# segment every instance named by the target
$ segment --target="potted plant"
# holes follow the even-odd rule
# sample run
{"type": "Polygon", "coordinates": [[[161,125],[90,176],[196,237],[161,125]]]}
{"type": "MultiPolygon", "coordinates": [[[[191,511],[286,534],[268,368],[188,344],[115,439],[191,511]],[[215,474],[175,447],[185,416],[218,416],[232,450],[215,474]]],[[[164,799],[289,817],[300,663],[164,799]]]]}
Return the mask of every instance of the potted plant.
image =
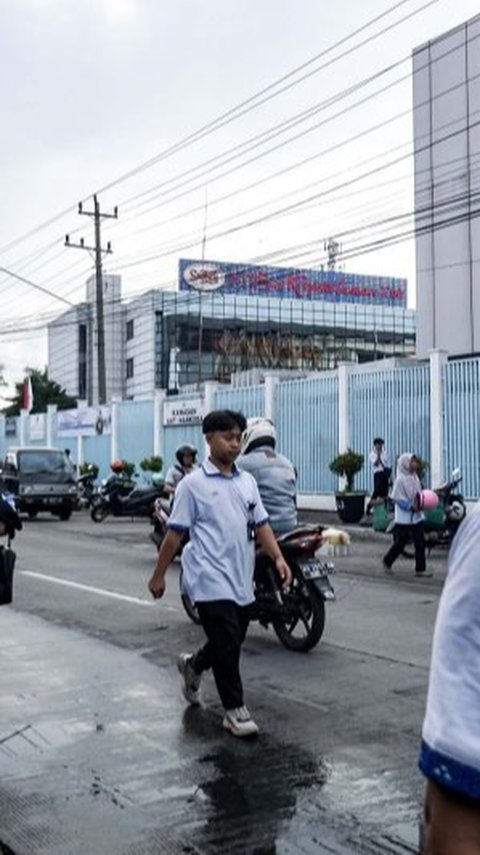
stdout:
{"type": "Polygon", "coordinates": [[[154,455],[150,457],[142,459],[139,464],[141,471],[147,474],[150,473],[150,479],[153,483],[158,480],[159,475],[162,471],[163,467],[163,460],[161,456],[154,455]]]}
{"type": "Polygon", "coordinates": [[[355,491],[354,486],[354,482],[356,474],[361,471],[364,463],[364,456],[348,448],[347,451],[336,456],[329,465],[330,470],[335,474],[345,479],[346,483],[344,490],[340,491],[335,494],[337,510],[341,520],[346,523],[355,523],[360,521],[364,515],[365,507],[365,491],[355,491]]]}

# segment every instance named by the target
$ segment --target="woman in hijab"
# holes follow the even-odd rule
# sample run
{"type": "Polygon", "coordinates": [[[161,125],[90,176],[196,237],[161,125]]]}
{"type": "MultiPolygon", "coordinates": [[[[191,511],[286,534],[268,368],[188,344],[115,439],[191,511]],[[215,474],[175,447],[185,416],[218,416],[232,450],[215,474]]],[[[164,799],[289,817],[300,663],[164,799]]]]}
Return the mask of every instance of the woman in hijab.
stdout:
{"type": "Polygon", "coordinates": [[[414,543],[415,551],[415,571],[417,576],[425,577],[433,575],[426,570],[425,553],[424,517],[421,508],[421,493],[422,487],[418,474],[419,461],[415,454],[405,453],[400,456],[397,463],[397,472],[391,497],[395,506],[395,521],[394,542],[392,546],[383,558],[383,565],[386,573],[391,575],[393,563],[402,552],[411,537],[414,543]]]}

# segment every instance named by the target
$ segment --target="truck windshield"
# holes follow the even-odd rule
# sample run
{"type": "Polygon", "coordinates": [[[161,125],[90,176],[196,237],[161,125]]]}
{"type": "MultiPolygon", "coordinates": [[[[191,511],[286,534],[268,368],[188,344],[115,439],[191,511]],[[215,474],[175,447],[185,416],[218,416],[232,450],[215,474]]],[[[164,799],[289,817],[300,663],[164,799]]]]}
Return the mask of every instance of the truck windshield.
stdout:
{"type": "Polygon", "coordinates": [[[27,451],[19,452],[18,457],[18,461],[19,471],[24,474],[31,475],[40,473],[44,474],[55,473],[72,473],[72,466],[65,454],[60,451],[56,452],[54,451],[38,451],[27,451]]]}

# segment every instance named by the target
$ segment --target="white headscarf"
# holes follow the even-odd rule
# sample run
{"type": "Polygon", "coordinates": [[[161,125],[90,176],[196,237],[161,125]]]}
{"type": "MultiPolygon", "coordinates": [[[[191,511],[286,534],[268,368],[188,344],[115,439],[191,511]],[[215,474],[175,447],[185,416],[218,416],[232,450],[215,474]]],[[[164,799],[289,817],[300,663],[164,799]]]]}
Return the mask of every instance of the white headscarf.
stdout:
{"type": "Polygon", "coordinates": [[[394,484],[392,492],[392,499],[395,501],[407,501],[413,504],[416,497],[421,491],[421,483],[417,474],[411,471],[410,467],[412,459],[415,456],[411,453],[404,453],[398,457],[396,478],[394,484]]]}

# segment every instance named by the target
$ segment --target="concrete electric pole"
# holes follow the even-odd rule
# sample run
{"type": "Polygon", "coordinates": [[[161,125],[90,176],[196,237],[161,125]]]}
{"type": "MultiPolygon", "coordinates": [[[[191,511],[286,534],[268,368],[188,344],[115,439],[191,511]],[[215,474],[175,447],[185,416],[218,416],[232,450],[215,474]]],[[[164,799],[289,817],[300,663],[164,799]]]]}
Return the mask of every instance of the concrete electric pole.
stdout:
{"type": "Polygon", "coordinates": [[[78,210],[79,214],[94,218],[94,227],[95,243],[94,247],[86,245],[82,237],[78,244],[71,243],[69,235],[65,235],[65,246],[86,250],[94,253],[96,276],[96,303],[97,325],[97,353],[98,375],[98,388],[99,404],[106,404],[106,373],[105,350],[105,337],[103,289],[102,255],[112,253],[111,245],[108,241],[106,249],[102,249],[101,242],[101,219],[118,218],[118,209],[115,205],[113,214],[101,213],[100,205],[96,195],[93,195],[94,211],[83,210],[82,202],[79,203],[78,210]]]}

